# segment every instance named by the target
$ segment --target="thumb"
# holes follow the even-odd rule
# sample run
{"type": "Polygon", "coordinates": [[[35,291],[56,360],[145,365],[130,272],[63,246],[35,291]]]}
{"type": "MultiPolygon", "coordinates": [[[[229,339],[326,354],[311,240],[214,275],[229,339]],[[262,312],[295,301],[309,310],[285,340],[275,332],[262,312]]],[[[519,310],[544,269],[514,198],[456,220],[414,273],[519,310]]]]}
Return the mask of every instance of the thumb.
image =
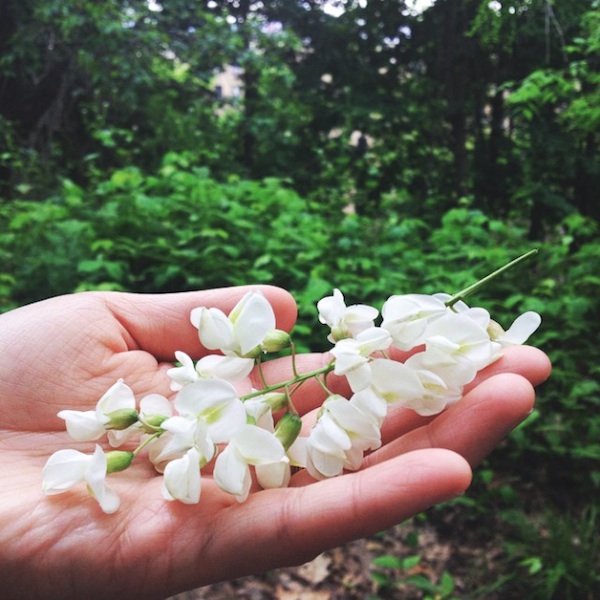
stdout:
{"type": "Polygon", "coordinates": [[[263,286],[259,285],[223,288],[201,291],[161,294],[148,294],[108,293],[104,296],[109,308],[134,341],[136,349],[143,350],[151,354],[159,360],[172,361],[175,350],[180,350],[196,357],[203,353],[196,329],[191,325],[189,317],[192,309],[202,306],[217,308],[228,314],[244,295],[251,290],[262,292],[273,307],[276,318],[277,328],[289,331],[295,323],[297,312],[295,301],[287,291],[273,286],[263,286]]]}

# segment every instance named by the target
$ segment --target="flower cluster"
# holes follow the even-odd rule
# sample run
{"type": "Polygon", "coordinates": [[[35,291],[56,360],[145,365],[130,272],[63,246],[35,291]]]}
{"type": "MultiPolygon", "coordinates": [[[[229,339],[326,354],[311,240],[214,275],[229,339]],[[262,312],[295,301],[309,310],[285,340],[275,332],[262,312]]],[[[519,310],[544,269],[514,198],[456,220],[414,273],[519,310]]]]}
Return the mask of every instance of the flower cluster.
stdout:
{"type": "Polygon", "coordinates": [[[174,400],[153,393],[137,402],[131,389],[121,380],[112,385],[92,411],[65,410],[58,413],[71,437],[79,442],[96,441],[105,435],[113,449],[135,445],[135,449],[103,451],[97,444],[92,455],[65,449],[50,456],[42,472],[44,493],[57,495],[83,482],[107,514],[119,509],[119,496],[105,484],[107,474],[127,469],[142,451],[163,476],[162,494],[166,499],[191,504],[200,502],[203,468],[210,463],[215,483],[223,490],[243,502],[254,486],[262,488],[287,487],[293,468],[304,468],[317,480],[360,468],[365,453],[381,447],[381,428],[390,405],[400,405],[425,416],[435,415],[461,398],[463,387],[474,379],[479,371],[499,358],[504,346],[524,343],[542,321],[537,313],[525,312],[504,332],[483,308],[467,307],[461,296],[408,294],[390,296],[379,311],[370,305],[346,305],[343,294],[338,289],[318,302],[319,321],[328,327],[328,338],[332,345],[329,364],[314,372],[297,374],[290,334],[276,329],[274,309],[259,291],[249,291],[228,315],[216,308],[198,307],[189,316],[204,348],[215,352],[195,361],[185,353],[176,352],[177,365],[168,371],[174,400]],[[238,390],[254,368],[261,377],[263,354],[291,347],[295,377],[242,395],[238,390]],[[308,378],[318,378],[327,395],[307,435],[301,435],[302,421],[291,400],[296,388],[308,378]],[[326,378],[332,372],[348,381],[349,397],[329,392],[326,378]],[[391,357],[403,355],[403,362],[391,357]]]}

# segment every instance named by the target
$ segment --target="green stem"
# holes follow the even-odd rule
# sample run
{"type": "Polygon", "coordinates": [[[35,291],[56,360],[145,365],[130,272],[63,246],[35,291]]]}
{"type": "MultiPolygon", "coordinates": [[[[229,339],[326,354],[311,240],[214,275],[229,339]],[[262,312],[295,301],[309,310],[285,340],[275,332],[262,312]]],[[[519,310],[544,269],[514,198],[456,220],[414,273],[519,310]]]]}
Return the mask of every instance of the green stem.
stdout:
{"type": "Polygon", "coordinates": [[[298,375],[296,360],[296,350],[295,346],[293,342],[292,341],[290,345],[291,349],[291,356],[292,366],[294,377],[298,377],[299,373],[298,375]]]}
{"type": "Polygon", "coordinates": [[[147,445],[155,439],[159,437],[163,434],[165,430],[161,430],[151,435],[143,442],[132,452],[135,458],[147,445]]]}
{"type": "Polygon", "coordinates": [[[478,281],[460,291],[445,302],[446,306],[451,307],[458,302],[462,300],[475,291],[496,277],[525,260],[534,255],[539,251],[537,249],[533,249],[510,262],[478,281]]]}
{"type": "Polygon", "coordinates": [[[262,389],[245,395],[241,397],[242,401],[246,400],[271,392],[276,391],[282,388],[288,388],[296,384],[300,384],[309,379],[314,378],[318,378],[319,376],[329,374],[334,368],[334,363],[333,361],[326,365],[316,370],[301,374],[297,374],[296,376],[289,380],[268,386],[266,386],[262,389]]]}
{"type": "Polygon", "coordinates": [[[263,365],[261,357],[259,356],[256,360],[256,364],[261,382],[263,386],[266,386],[266,381],[264,373],[262,366],[263,365]]]}

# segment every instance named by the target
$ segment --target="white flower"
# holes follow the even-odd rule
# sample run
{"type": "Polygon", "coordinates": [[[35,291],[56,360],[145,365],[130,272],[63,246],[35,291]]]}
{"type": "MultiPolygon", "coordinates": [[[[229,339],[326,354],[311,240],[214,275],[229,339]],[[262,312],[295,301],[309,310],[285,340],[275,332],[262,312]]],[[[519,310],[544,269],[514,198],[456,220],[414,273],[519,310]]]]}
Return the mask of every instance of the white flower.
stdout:
{"type": "Polygon", "coordinates": [[[149,458],[158,472],[164,472],[167,464],[184,456],[191,448],[195,448],[204,458],[204,463],[210,461],[216,453],[215,443],[210,438],[207,425],[204,421],[180,416],[174,416],[163,422],[162,428],[166,431],[149,446],[149,458]]]}
{"type": "Polygon", "coordinates": [[[537,313],[533,311],[529,311],[520,315],[512,324],[507,331],[503,333],[498,337],[492,338],[503,346],[524,344],[531,335],[537,330],[541,323],[541,316],[537,313]]]}
{"type": "Polygon", "coordinates": [[[118,447],[136,435],[148,433],[147,425],[156,426],[166,419],[172,416],[173,410],[171,402],[165,397],[159,394],[149,394],[140,400],[139,414],[138,421],[127,428],[123,430],[109,430],[107,435],[109,443],[113,447],[118,447]]]}
{"type": "Polygon", "coordinates": [[[88,455],[72,449],[59,450],[50,457],[42,471],[42,489],[45,494],[49,495],[62,493],[82,482],[86,483],[90,492],[98,502],[105,513],[113,513],[119,508],[120,502],[119,498],[115,492],[106,486],[105,482],[107,471],[107,459],[100,446],[96,445],[94,455],[88,455]]]}
{"type": "Polygon", "coordinates": [[[311,430],[307,441],[306,456],[306,466],[308,471],[315,479],[338,476],[345,469],[355,470],[359,468],[366,450],[378,448],[381,444],[381,439],[378,419],[368,412],[363,412],[360,402],[354,403],[338,395],[332,395],[324,402],[320,416],[311,430]]]}
{"type": "Polygon", "coordinates": [[[406,405],[420,399],[423,395],[424,391],[422,383],[415,370],[405,364],[386,359],[376,359],[371,363],[372,377],[371,390],[389,404],[398,404],[406,405]]]}
{"type": "Polygon", "coordinates": [[[355,339],[349,338],[339,340],[331,351],[335,358],[334,374],[346,376],[352,391],[359,391],[369,386],[371,379],[370,358],[373,353],[388,348],[391,342],[391,336],[386,330],[376,327],[371,327],[358,334],[355,339]]]}
{"type": "Polygon", "coordinates": [[[273,410],[278,411],[284,408],[287,403],[287,394],[278,392],[269,392],[244,401],[244,407],[248,416],[253,423],[266,430],[273,432],[275,428],[273,416],[273,410]]]}
{"type": "Polygon", "coordinates": [[[274,489],[287,487],[291,479],[291,469],[290,462],[284,458],[280,461],[266,464],[259,464],[254,467],[259,485],[264,489],[274,489]]]}
{"type": "Polygon", "coordinates": [[[243,357],[252,353],[260,352],[260,346],[269,332],[274,331],[276,323],[273,309],[262,293],[257,291],[250,291],[241,299],[227,317],[220,309],[201,307],[192,310],[190,318],[193,325],[198,328],[200,341],[208,349],[221,351],[226,355],[237,355],[243,357]]]}
{"type": "Polygon", "coordinates": [[[173,460],[167,464],[164,470],[164,475],[162,491],[163,497],[169,500],[177,500],[186,504],[195,504],[199,502],[201,493],[201,465],[203,458],[197,447],[191,447],[181,458],[173,460]]]}
{"type": "Polygon", "coordinates": [[[471,318],[467,312],[459,313],[449,312],[429,325],[426,343],[426,356],[423,360],[423,365],[442,377],[447,384],[454,385],[464,385],[472,380],[478,371],[493,362],[495,353],[499,347],[497,343],[492,342],[481,317],[482,308],[476,314],[478,318],[471,318]]]}
{"type": "MultiPolygon", "coordinates": [[[[215,465],[213,476],[215,481],[220,488],[236,497],[242,503],[248,496],[251,484],[251,476],[249,465],[266,465],[288,461],[282,443],[271,433],[254,425],[245,425],[236,432],[223,452],[218,455],[215,465]]],[[[276,483],[265,476],[265,483],[276,483]]],[[[285,481],[285,476],[280,480],[285,481]]]]}
{"type": "Polygon", "coordinates": [[[357,408],[362,413],[369,418],[379,427],[381,427],[387,413],[387,403],[382,397],[378,395],[370,387],[353,394],[349,401],[351,405],[357,408]]]}
{"type": "MultiPolygon", "coordinates": [[[[462,387],[447,384],[439,375],[424,368],[421,359],[425,353],[419,353],[409,358],[404,364],[389,360],[379,359],[372,363],[373,379],[368,393],[372,393],[379,397],[388,404],[398,404],[411,409],[423,416],[438,414],[450,403],[457,401],[462,396],[462,387]]],[[[364,398],[359,396],[361,406],[376,406],[368,397],[364,398]]]]}
{"type": "Polygon", "coordinates": [[[244,407],[249,418],[249,421],[264,429],[273,432],[275,425],[271,407],[265,400],[263,395],[243,401],[244,403],[244,407]]]}
{"type": "Polygon", "coordinates": [[[235,389],[229,382],[218,379],[203,379],[184,387],[179,393],[174,402],[175,408],[181,416],[193,420],[201,420],[206,424],[210,437],[214,443],[228,442],[234,432],[246,422],[246,413],[243,403],[238,397],[235,389]]]}
{"type": "Polygon", "coordinates": [[[445,314],[448,310],[443,301],[433,296],[418,294],[392,295],[384,304],[382,308],[383,321],[381,326],[389,331],[393,339],[393,345],[402,350],[407,351],[423,343],[427,328],[431,322],[445,314]]]}
{"type": "Polygon", "coordinates": [[[253,358],[244,358],[237,356],[224,356],[212,354],[214,355],[208,355],[200,359],[196,364],[196,370],[201,378],[216,378],[225,380],[231,383],[237,382],[248,376],[252,370],[255,364],[253,358]]]}
{"type": "Polygon", "coordinates": [[[374,326],[374,321],[378,315],[378,310],[373,307],[366,305],[354,305],[347,307],[345,303],[343,294],[338,289],[334,289],[333,295],[321,299],[317,304],[320,322],[327,325],[331,328],[331,332],[328,336],[328,340],[334,343],[339,340],[346,338],[356,337],[359,333],[374,326]]]}
{"type": "Polygon", "coordinates": [[[408,399],[403,402],[403,405],[413,410],[422,416],[429,416],[437,414],[446,408],[448,404],[455,402],[461,398],[462,394],[462,385],[453,382],[447,383],[441,376],[430,370],[424,365],[424,360],[427,356],[428,352],[421,352],[412,356],[406,361],[405,365],[413,369],[420,381],[422,386],[422,392],[420,396],[408,399]]]}
{"type": "Polygon", "coordinates": [[[255,364],[253,359],[236,356],[225,356],[213,354],[205,356],[198,360],[195,365],[192,359],[184,352],[178,351],[174,354],[182,366],[170,368],[166,373],[172,380],[170,386],[172,390],[177,391],[186,385],[196,382],[201,378],[212,378],[223,379],[232,383],[239,381],[248,376],[255,364]]]}
{"type": "Polygon", "coordinates": [[[103,421],[98,421],[95,410],[86,411],[62,410],[57,416],[65,420],[67,432],[72,439],[79,441],[89,441],[96,440],[103,436],[106,432],[103,421]]]}
{"type": "Polygon", "coordinates": [[[58,412],[58,417],[65,420],[68,434],[77,441],[90,441],[99,439],[110,427],[116,426],[120,429],[124,429],[138,419],[135,410],[135,398],[131,389],[120,378],[102,397],[98,402],[94,411],[85,411],[65,410],[58,412]]]}
{"type": "Polygon", "coordinates": [[[161,422],[161,427],[166,431],[150,446],[149,453],[150,459],[158,471],[164,470],[166,463],[182,457],[188,450],[194,447],[199,451],[206,463],[214,457],[216,444],[228,442],[234,432],[246,423],[246,412],[243,404],[232,385],[226,381],[215,379],[205,379],[189,384],[182,388],[174,402],[175,409],[180,413],[161,422]]]}
{"type": "Polygon", "coordinates": [[[199,375],[190,356],[181,351],[176,351],[175,354],[176,359],[181,363],[181,366],[172,368],[167,371],[167,375],[171,378],[170,388],[175,391],[179,390],[184,386],[190,383],[193,383],[199,379],[199,375]]]}

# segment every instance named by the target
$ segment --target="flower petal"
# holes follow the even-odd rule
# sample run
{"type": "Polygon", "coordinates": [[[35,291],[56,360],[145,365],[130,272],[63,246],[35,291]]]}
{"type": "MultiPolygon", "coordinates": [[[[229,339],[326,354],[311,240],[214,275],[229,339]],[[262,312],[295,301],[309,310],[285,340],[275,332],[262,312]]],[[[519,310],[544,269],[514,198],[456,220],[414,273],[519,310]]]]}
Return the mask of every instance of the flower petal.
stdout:
{"type": "Polygon", "coordinates": [[[421,397],[423,393],[423,387],[420,380],[414,370],[404,364],[386,359],[376,359],[371,363],[372,375],[372,389],[389,403],[393,403],[406,401],[421,397]]]}
{"type": "Polygon", "coordinates": [[[130,387],[123,383],[123,379],[119,379],[102,397],[98,402],[96,406],[96,416],[98,421],[102,421],[103,416],[107,415],[115,411],[125,409],[136,409],[136,404],[134,394],[130,387]]]}
{"type": "Polygon", "coordinates": [[[257,465],[255,469],[258,481],[262,488],[267,489],[287,487],[291,478],[291,470],[289,461],[285,460],[273,463],[257,465]]]}
{"type": "Polygon", "coordinates": [[[233,445],[228,445],[218,456],[215,462],[213,477],[218,486],[223,490],[231,494],[239,497],[245,499],[248,493],[251,481],[249,467],[242,457],[237,451],[233,445]]]}
{"type": "Polygon", "coordinates": [[[318,301],[317,306],[319,314],[319,321],[333,328],[339,321],[342,317],[346,308],[344,297],[339,289],[334,289],[332,296],[325,297],[318,301]]]}
{"type": "Polygon", "coordinates": [[[217,349],[224,350],[235,350],[234,346],[233,325],[224,313],[220,309],[200,307],[192,310],[190,318],[192,322],[198,329],[200,341],[205,348],[213,350],[217,349]]]}
{"type": "Polygon", "coordinates": [[[98,439],[106,433],[103,422],[98,420],[96,411],[86,411],[64,410],[58,413],[58,417],[65,420],[67,432],[72,439],[79,441],[93,441],[98,439]]]}
{"type": "Polygon", "coordinates": [[[285,454],[285,451],[280,441],[269,431],[253,425],[245,425],[237,431],[229,443],[234,445],[239,453],[248,464],[254,465],[271,463],[281,461],[285,454]]]}
{"type": "Polygon", "coordinates": [[[199,502],[201,493],[201,478],[200,465],[201,457],[199,452],[194,448],[190,448],[183,457],[172,461],[167,464],[164,471],[163,490],[163,496],[170,500],[177,500],[187,504],[195,504],[199,502]]]}
{"type": "Polygon", "coordinates": [[[84,480],[84,475],[90,460],[89,456],[81,452],[71,449],[62,449],[51,455],[47,461],[42,471],[42,489],[45,494],[56,494],[61,493],[69,489],[78,483],[84,480]]]}
{"type": "Polygon", "coordinates": [[[240,302],[241,306],[234,308],[230,317],[234,327],[235,337],[242,355],[246,354],[261,344],[267,333],[275,328],[276,324],[275,315],[272,307],[262,293],[256,292],[249,292],[240,302]]]}
{"type": "Polygon", "coordinates": [[[537,313],[532,311],[528,311],[517,317],[507,331],[497,340],[503,345],[519,345],[525,343],[530,336],[532,334],[537,330],[541,323],[541,316],[537,313]]]}
{"type": "Polygon", "coordinates": [[[253,359],[249,358],[243,358],[236,356],[223,356],[214,354],[205,356],[198,361],[196,365],[196,371],[201,377],[208,378],[216,378],[223,379],[229,382],[234,383],[243,379],[249,375],[255,363],[253,359]]]}

